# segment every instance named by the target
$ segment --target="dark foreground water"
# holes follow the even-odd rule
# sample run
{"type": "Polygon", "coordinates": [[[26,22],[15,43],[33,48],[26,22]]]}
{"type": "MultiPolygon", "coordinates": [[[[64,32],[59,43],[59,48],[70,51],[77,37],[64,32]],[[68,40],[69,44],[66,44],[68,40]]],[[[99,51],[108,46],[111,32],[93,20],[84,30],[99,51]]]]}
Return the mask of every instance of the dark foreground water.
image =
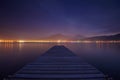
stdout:
{"type": "MultiPolygon", "coordinates": [[[[93,65],[105,74],[105,75],[113,78],[113,80],[120,80],[120,43],[87,43],[65,43],[67,44],[62,44],[71,50],[77,55],[81,57],[87,61],[89,63],[93,65]]],[[[9,74],[13,74],[25,65],[30,62],[36,59],[37,58],[46,51],[50,48],[54,46],[55,45],[59,45],[61,44],[53,43],[13,43],[0,43],[0,77],[3,76],[5,76],[9,74]]]]}

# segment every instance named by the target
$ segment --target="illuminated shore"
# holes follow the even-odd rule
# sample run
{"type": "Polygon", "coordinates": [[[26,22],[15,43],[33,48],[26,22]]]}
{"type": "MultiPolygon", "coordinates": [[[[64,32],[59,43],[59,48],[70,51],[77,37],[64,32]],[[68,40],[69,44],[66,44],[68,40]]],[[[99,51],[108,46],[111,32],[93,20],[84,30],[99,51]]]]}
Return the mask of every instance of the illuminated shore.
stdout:
{"type": "Polygon", "coordinates": [[[120,40],[116,40],[104,41],[100,40],[96,41],[84,40],[0,40],[0,43],[120,43],[120,40]]]}

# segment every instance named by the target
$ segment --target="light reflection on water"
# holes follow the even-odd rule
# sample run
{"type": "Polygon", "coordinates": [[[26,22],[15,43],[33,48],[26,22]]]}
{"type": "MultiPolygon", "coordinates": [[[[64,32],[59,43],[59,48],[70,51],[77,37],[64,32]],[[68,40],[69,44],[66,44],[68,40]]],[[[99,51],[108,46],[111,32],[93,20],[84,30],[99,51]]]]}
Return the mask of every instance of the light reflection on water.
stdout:
{"type": "Polygon", "coordinates": [[[13,73],[29,62],[33,61],[50,48],[55,45],[64,45],[74,52],[77,55],[83,58],[91,64],[93,65],[102,71],[106,74],[108,74],[114,77],[116,77],[120,76],[120,44],[114,43],[96,43],[69,43],[63,44],[59,43],[0,43],[0,72],[6,74],[4,73],[9,74],[13,73]]]}

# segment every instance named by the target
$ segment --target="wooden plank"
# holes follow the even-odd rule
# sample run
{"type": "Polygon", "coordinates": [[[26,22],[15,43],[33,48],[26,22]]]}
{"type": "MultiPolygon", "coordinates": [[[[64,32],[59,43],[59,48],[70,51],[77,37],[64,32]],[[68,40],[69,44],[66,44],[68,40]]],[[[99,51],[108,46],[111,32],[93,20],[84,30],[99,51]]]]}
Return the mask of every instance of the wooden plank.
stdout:
{"type": "Polygon", "coordinates": [[[29,65],[25,67],[28,68],[74,68],[72,67],[79,68],[92,68],[92,66],[88,65],[29,65]]]}
{"type": "Polygon", "coordinates": [[[37,59],[31,63],[30,63],[22,68],[22,69],[18,71],[15,75],[9,76],[8,80],[12,79],[13,80],[19,80],[20,78],[20,80],[24,79],[22,80],[33,79],[40,79],[44,80],[45,79],[50,79],[48,80],[52,79],[53,80],[57,78],[58,79],[70,79],[68,80],[74,79],[74,80],[79,78],[80,79],[85,80],[83,79],[90,80],[104,80],[104,74],[97,69],[91,65],[87,63],[79,57],[78,57],[71,51],[65,47],[63,46],[55,46],[51,48],[46,52],[46,53],[39,57],[41,58],[37,59]]]}
{"type": "Polygon", "coordinates": [[[16,78],[12,79],[4,79],[7,80],[107,80],[103,78],[96,78],[92,79],[94,78],[90,79],[92,78],[86,79],[80,79],[68,78],[62,79],[54,78],[46,79],[48,78],[44,79],[46,78],[40,78],[42,79],[38,78],[34,79],[28,78],[29,79],[25,78],[23,79],[19,78],[16,78]]]}
{"type": "Polygon", "coordinates": [[[87,63],[67,63],[69,62],[65,63],[61,62],[63,63],[58,62],[60,63],[42,63],[36,62],[38,63],[32,63],[27,65],[80,65],[78,64],[83,65],[90,65],[87,63]]]}
{"type": "Polygon", "coordinates": [[[41,56],[43,56],[56,57],[67,57],[70,56],[68,57],[73,56],[71,57],[76,56],[74,53],[65,47],[63,46],[55,46],[51,48],[50,48],[46,53],[41,56]]]}
{"type": "Polygon", "coordinates": [[[102,74],[59,74],[61,75],[55,74],[16,74],[15,77],[24,78],[78,78],[82,79],[89,78],[103,78],[104,75],[102,74]]]}
{"type": "Polygon", "coordinates": [[[25,70],[21,72],[18,72],[18,74],[23,74],[21,73],[28,74],[34,74],[32,73],[37,74],[43,74],[41,73],[46,74],[46,73],[57,74],[73,74],[71,73],[76,74],[74,73],[81,74],[89,74],[89,73],[93,74],[97,73],[95,74],[99,74],[102,73],[96,70],[89,70],[75,71],[38,71],[40,70],[35,71],[31,70],[33,71],[27,70],[25,70]]]}
{"type": "MultiPolygon", "coordinates": [[[[60,70],[69,71],[74,71],[81,70],[79,71],[86,70],[97,70],[94,68],[25,68],[27,69],[22,69],[22,71],[26,70],[33,71],[37,70],[36,71],[38,70],[41,71],[56,71],[60,70]]],[[[20,69],[20,71],[21,71],[21,70],[20,69]]],[[[19,72],[19,71],[18,70],[18,72],[19,72]]]]}
{"type": "MultiPolygon", "coordinates": [[[[39,71],[37,70],[42,71],[56,71],[60,70],[63,71],[61,70],[66,71],[74,71],[81,70],[79,71],[86,70],[97,70],[94,68],[25,68],[27,69],[22,69],[22,71],[26,70],[31,71],[39,71]]],[[[21,71],[21,70],[20,69],[20,71],[21,71]]],[[[19,71],[18,70],[18,72],[19,72],[19,71]]]]}

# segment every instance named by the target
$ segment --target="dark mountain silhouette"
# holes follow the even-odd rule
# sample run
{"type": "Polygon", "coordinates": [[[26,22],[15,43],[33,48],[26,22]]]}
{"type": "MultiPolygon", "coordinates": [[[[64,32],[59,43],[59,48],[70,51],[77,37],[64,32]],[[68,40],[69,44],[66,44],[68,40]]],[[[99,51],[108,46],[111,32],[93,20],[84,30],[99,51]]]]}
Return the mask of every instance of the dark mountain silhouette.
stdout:
{"type": "MultiPolygon", "coordinates": [[[[37,40],[120,40],[120,33],[118,34],[105,36],[99,36],[89,37],[85,37],[81,35],[71,36],[66,35],[62,34],[56,34],[46,37],[41,38],[37,38],[37,40]]],[[[19,39],[18,40],[20,39],[18,38],[14,38],[16,39],[12,38],[15,40],[19,39]]],[[[2,39],[6,39],[8,38],[4,38],[2,39]]],[[[1,35],[0,37],[2,38],[1,35]]],[[[30,37],[30,39],[31,39],[31,38],[30,37]]],[[[36,38],[35,39],[36,41],[36,38]]],[[[27,39],[26,38],[26,40],[27,40],[27,39]]]]}
{"type": "Polygon", "coordinates": [[[85,40],[120,40],[120,33],[118,34],[106,36],[100,36],[92,37],[84,39],[85,40]]]}
{"type": "Polygon", "coordinates": [[[81,35],[77,35],[73,37],[73,39],[78,40],[86,38],[85,36],[81,35]]]}
{"type": "Polygon", "coordinates": [[[91,37],[87,38],[81,35],[71,36],[69,36],[61,34],[54,34],[56,35],[52,35],[43,39],[48,40],[120,40],[120,34],[111,35],[105,36],[99,36],[91,37]]]}
{"type": "Polygon", "coordinates": [[[45,39],[50,40],[77,40],[85,38],[81,35],[71,36],[69,36],[61,34],[54,34],[56,35],[52,35],[50,36],[45,38],[45,39]]]}
{"type": "Polygon", "coordinates": [[[70,40],[71,38],[71,37],[61,34],[54,34],[56,35],[52,35],[50,36],[45,38],[45,39],[50,40],[70,40]]]}

